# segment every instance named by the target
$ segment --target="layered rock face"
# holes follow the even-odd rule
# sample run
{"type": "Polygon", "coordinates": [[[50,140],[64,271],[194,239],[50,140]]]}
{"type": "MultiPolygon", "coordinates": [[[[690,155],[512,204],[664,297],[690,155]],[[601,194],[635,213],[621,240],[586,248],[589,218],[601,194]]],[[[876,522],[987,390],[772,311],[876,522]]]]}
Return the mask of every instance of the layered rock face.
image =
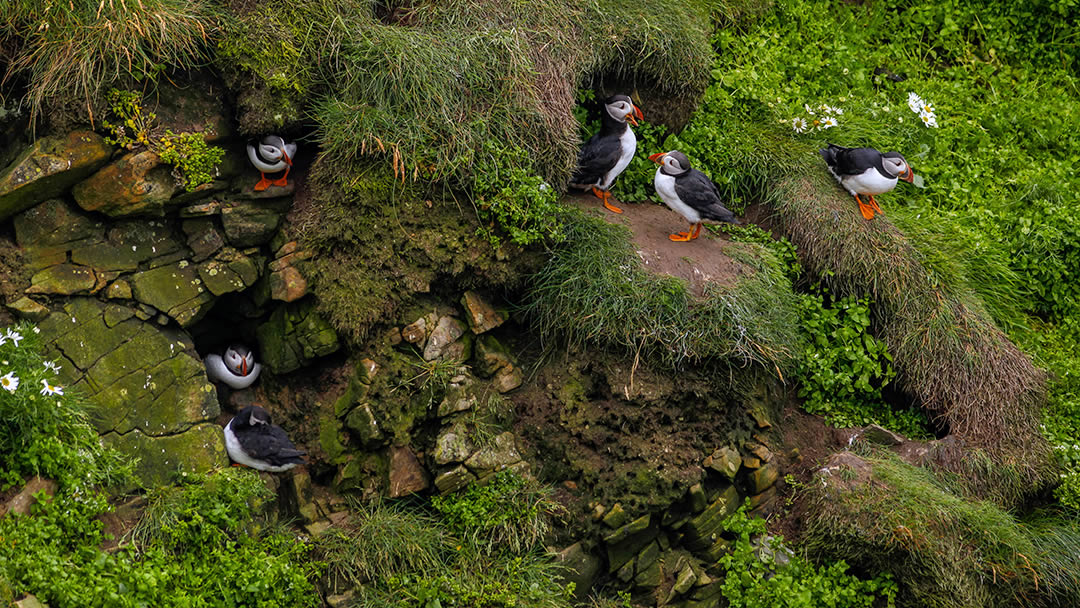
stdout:
{"type": "Polygon", "coordinates": [[[179,91],[166,91],[158,110],[162,125],[177,132],[198,130],[228,150],[214,180],[187,193],[173,169],[149,149],[118,150],[90,130],[45,137],[25,147],[6,168],[0,169],[0,218],[9,221],[30,282],[5,304],[10,312],[36,323],[62,361],[62,381],[77,388],[96,405],[94,421],[104,440],[141,459],[138,471],[145,485],[168,483],[179,471],[208,469],[228,465],[219,419],[223,414],[216,388],[207,380],[200,350],[233,340],[258,342],[250,345],[265,354],[263,362],[273,373],[286,373],[339,348],[336,334],[312,309],[306,282],[297,266],[307,255],[279,237],[279,227],[292,202],[295,182],[254,193],[258,174],[244,163],[242,143],[229,138],[229,123],[220,102],[179,91]],[[244,323],[222,333],[220,320],[210,330],[198,328],[221,298],[233,298],[228,307],[243,310],[244,323]]]}

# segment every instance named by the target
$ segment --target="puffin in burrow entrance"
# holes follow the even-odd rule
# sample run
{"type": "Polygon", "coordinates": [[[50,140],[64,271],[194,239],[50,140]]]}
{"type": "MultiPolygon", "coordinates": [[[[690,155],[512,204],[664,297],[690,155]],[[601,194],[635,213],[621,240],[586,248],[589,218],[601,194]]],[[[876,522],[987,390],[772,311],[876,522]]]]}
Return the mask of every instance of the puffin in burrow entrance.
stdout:
{"type": "Polygon", "coordinates": [[[898,178],[910,183],[915,179],[914,173],[904,157],[898,152],[881,152],[869,147],[849,148],[829,143],[827,147],[819,151],[826,163],[829,170],[845,190],[855,197],[863,217],[868,220],[872,219],[876,213],[883,213],[873,196],[890,191],[896,186],[898,178]],[[864,203],[859,194],[869,196],[869,203],[864,203]]]}
{"type": "Polygon", "coordinates": [[[690,224],[688,231],[668,235],[671,241],[689,241],[698,238],[703,220],[740,224],[735,215],[722,204],[719,193],[714,183],[702,172],[692,168],[686,155],[678,150],[653,154],[649,158],[660,165],[654,177],[654,186],[656,191],[668,207],[682,215],[690,224]]]}
{"type": "Polygon", "coordinates": [[[282,428],[272,424],[269,413],[260,406],[249,406],[242,409],[224,428],[225,441],[227,453],[233,462],[263,471],[282,472],[304,463],[305,451],[297,449],[282,428]]]}
{"type": "Polygon", "coordinates": [[[232,344],[224,351],[224,355],[210,354],[205,357],[205,364],[208,378],[212,381],[223,383],[235,390],[240,390],[248,387],[255,382],[261,371],[261,365],[255,361],[254,354],[247,347],[237,344],[232,344]]]}
{"type": "Polygon", "coordinates": [[[634,157],[637,145],[636,137],[627,123],[637,126],[638,121],[644,118],[641,110],[635,106],[628,95],[616,94],[604,101],[604,110],[601,114],[602,124],[600,131],[592,136],[582,147],[579,153],[577,168],[570,180],[570,187],[582,189],[590,189],[603,203],[606,208],[615,213],[622,213],[621,209],[609,203],[610,189],[615,180],[625,169],[634,157]]]}
{"type": "Polygon", "coordinates": [[[296,143],[288,143],[279,135],[267,135],[256,145],[248,142],[247,149],[248,157],[253,166],[260,171],[261,179],[253,188],[256,192],[266,190],[270,185],[287,186],[287,176],[293,164],[297,148],[296,143]],[[266,177],[266,173],[276,173],[280,171],[284,171],[283,175],[275,181],[266,177]]]}

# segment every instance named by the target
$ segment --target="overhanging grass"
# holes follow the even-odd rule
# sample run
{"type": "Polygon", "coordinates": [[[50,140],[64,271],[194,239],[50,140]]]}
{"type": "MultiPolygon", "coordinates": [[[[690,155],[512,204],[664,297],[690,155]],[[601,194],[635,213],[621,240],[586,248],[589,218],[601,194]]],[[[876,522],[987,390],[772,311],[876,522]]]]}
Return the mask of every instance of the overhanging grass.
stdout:
{"type": "MultiPolygon", "coordinates": [[[[382,11],[370,0],[271,0],[228,20],[221,52],[259,83],[309,104],[322,145],[333,160],[344,163],[370,154],[390,164],[398,174],[413,178],[453,178],[467,185],[485,140],[527,150],[534,171],[561,188],[573,168],[580,139],[572,111],[577,86],[606,83],[634,93],[639,88],[671,97],[689,109],[695,105],[707,82],[712,50],[708,42],[714,17],[736,12],[721,2],[664,0],[641,4],[604,0],[582,4],[571,0],[420,2],[382,11]]],[[[241,114],[276,111],[241,102],[241,114]]]]}
{"type": "Polygon", "coordinates": [[[215,29],[220,6],[211,0],[77,0],[59,2],[45,2],[41,0],[9,0],[0,4],[0,59],[7,62],[4,83],[19,76],[27,81],[26,99],[33,120],[48,104],[79,103],[92,120],[100,100],[100,92],[117,83],[152,78],[164,71],[193,67],[205,58],[204,49],[215,29]]]}
{"type": "Polygon", "coordinates": [[[553,250],[544,268],[532,279],[525,308],[542,336],[564,335],[573,343],[595,343],[626,349],[644,358],[673,366],[685,360],[722,359],[736,365],[758,364],[785,375],[800,339],[795,327],[797,316],[791,284],[770,252],[753,244],[734,245],[732,254],[757,270],[731,286],[706,283],[704,298],[693,298],[684,280],[647,273],[641,266],[626,229],[575,210],[567,221],[567,240],[553,250]]]}
{"type": "Polygon", "coordinates": [[[810,486],[815,501],[805,545],[812,554],[829,559],[840,557],[870,572],[890,571],[901,585],[898,604],[904,606],[964,608],[969,607],[1075,605],[1080,599],[1080,579],[1076,574],[1076,556],[1080,554],[1080,529],[1075,522],[1046,515],[1028,524],[993,503],[972,496],[959,479],[908,464],[891,455],[879,454],[865,457],[872,473],[861,473],[849,484],[840,481],[846,474],[838,470],[810,486]]]}

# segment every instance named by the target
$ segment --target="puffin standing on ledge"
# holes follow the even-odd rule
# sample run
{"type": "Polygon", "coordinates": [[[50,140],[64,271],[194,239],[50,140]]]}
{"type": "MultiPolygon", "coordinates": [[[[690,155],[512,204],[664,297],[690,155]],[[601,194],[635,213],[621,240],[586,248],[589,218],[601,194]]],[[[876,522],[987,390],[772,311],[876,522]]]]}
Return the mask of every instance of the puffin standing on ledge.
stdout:
{"type": "Polygon", "coordinates": [[[247,152],[250,162],[260,171],[261,179],[254,187],[254,191],[262,191],[267,189],[270,185],[287,186],[287,177],[293,163],[297,148],[296,143],[287,143],[282,137],[275,135],[268,135],[256,146],[250,143],[247,146],[247,152]],[[277,180],[271,180],[266,177],[266,173],[275,173],[284,170],[285,174],[277,180]]]}
{"type": "Polygon", "coordinates": [[[899,178],[911,184],[915,177],[905,158],[898,152],[882,153],[874,148],[847,148],[829,143],[828,147],[820,150],[829,170],[841,185],[845,189],[856,199],[863,217],[867,220],[873,219],[875,212],[883,213],[873,196],[893,190],[899,178]],[[869,196],[869,203],[864,203],[860,198],[860,194],[869,196]]]}
{"type": "Polygon", "coordinates": [[[235,390],[240,390],[248,387],[255,382],[261,371],[261,365],[255,361],[253,353],[243,345],[231,345],[225,351],[224,356],[213,354],[207,355],[205,362],[208,378],[212,381],[221,382],[235,390]]]}
{"type": "Polygon", "coordinates": [[[248,406],[241,410],[226,426],[224,431],[227,453],[235,463],[248,466],[261,471],[282,472],[304,463],[305,451],[298,450],[280,427],[272,424],[268,413],[260,406],[248,406]]]}
{"type": "Polygon", "coordinates": [[[605,99],[601,130],[584,144],[579,153],[578,166],[569,184],[572,188],[589,189],[602,200],[605,208],[615,213],[622,213],[621,209],[609,203],[610,189],[616,178],[620,175],[633,159],[637,145],[636,137],[627,123],[637,126],[639,120],[643,120],[643,113],[633,103],[629,96],[618,94],[605,99]]]}
{"type": "Polygon", "coordinates": [[[682,215],[691,225],[687,232],[681,232],[668,235],[671,241],[688,241],[698,238],[703,220],[736,224],[740,223],[732,212],[722,204],[719,193],[714,183],[702,172],[692,168],[686,155],[679,151],[652,154],[648,159],[659,164],[654,180],[654,188],[668,207],[682,215]]]}

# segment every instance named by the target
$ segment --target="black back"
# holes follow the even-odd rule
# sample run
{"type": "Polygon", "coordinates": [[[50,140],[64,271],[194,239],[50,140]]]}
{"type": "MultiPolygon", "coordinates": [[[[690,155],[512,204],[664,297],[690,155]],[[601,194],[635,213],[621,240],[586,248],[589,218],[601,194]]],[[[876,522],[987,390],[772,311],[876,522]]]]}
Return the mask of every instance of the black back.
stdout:
{"type": "Polygon", "coordinates": [[[306,461],[301,457],[307,453],[296,448],[283,429],[271,423],[269,414],[260,406],[248,406],[240,411],[230,424],[233,432],[242,449],[252,458],[264,461],[275,466],[279,466],[292,463],[302,464],[306,461]],[[252,420],[266,421],[262,424],[252,420]]]}
{"type": "Polygon", "coordinates": [[[718,191],[714,183],[701,171],[692,168],[675,178],[675,191],[681,201],[699,212],[704,219],[737,224],[741,224],[733,213],[723,205],[718,191]]]}
{"type": "Polygon", "coordinates": [[[592,184],[598,181],[615,166],[619,159],[621,152],[620,139],[629,125],[614,118],[606,111],[606,104],[616,100],[614,96],[605,101],[605,108],[601,113],[602,125],[600,131],[587,140],[579,152],[578,166],[570,181],[571,184],[592,184]]]}
{"type": "Polygon", "coordinates": [[[876,168],[883,176],[891,178],[896,177],[886,172],[882,163],[882,153],[875,149],[866,147],[856,148],[848,148],[829,143],[827,148],[821,149],[820,154],[836,174],[842,176],[863,174],[867,169],[876,168]]]}

